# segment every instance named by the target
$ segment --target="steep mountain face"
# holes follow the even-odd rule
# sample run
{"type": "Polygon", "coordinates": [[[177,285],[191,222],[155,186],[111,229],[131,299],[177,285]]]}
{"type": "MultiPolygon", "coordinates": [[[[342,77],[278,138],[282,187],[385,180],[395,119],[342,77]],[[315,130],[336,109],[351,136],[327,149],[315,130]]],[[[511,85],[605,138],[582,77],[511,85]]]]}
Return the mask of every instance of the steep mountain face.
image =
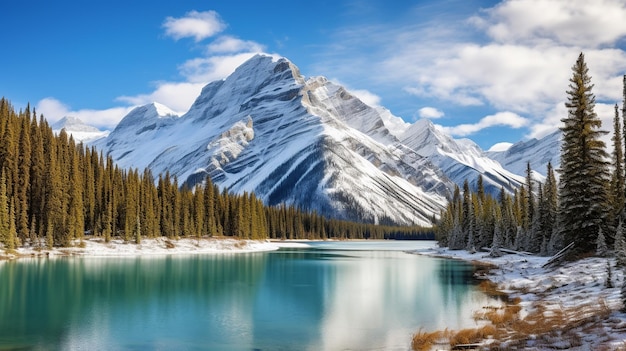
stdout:
{"type": "Polygon", "coordinates": [[[259,55],[242,64],[229,78],[208,84],[186,114],[179,117],[161,105],[153,104],[137,108],[127,115],[107,138],[93,143],[124,167],[148,167],[156,174],[167,171],[191,185],[202,182],[208,174],[215,183],[234,192],[253,192],[271,206],[285,202],[332,217],[382,223],[387,222],[428,225],[433,214],[437,214],[445,204],[453,185],[441,170],[415,150],[402,144],[388,126],[397,132],[403,125],[386,110],[371,108],[342,88],[321,77],[305,79],[294,65],[286,59],[259,55]]]}
{"type": "Polygon", "coordinates": [[[533,171],[545,178],[548,163],[551,163],[555,171],[560,165],[561,131],[556,131],[540,139],[533,139],[516,143],[505,151],[489,152],[485,153],[491,158],[499,162],[504,167],[510,171],[517,174],[525,174],[528,161],[533,171]]]}
{"type": "Polygon", "coordinates": [[[452,138],[428,119],[421,119],[412,125],[398,137],[403,144],[419,154],[426,157],[437,166],[454,182],[460,187],[467,178],[471,188],[475,188],[478,177],[482,174],[485,191],[496,195],[503,186],[509,193],[524,183],[524,178],[506,169],[496,161],[490,158],[472,141],[468,139],[457,140],[452,138]]]}
{"type": "Polygon", "coordinates": [[[65,129],[67,133],[72,135],[75,141],[80,142],[87,142],[92,141],[106,137],[109,133],[109,131],[102,131],[92,126],[86,124],[78,118],[74,117],[66,116],[58,121],[51,125],[53,132],[57,134],[63,129],[65,129]]]}

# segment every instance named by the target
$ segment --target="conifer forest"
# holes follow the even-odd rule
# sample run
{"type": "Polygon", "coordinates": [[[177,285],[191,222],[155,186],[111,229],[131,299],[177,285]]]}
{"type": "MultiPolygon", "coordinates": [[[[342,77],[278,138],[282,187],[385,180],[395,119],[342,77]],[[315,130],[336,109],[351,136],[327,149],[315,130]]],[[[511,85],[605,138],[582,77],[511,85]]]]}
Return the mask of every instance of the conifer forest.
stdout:
{"type": "Polygon", "coordinates": [[[525,184],[512,194],[506,193],[503,188],[496,197],[486,195],[482,185],[482,179],[478,178],[476,191],[471,190],[466,181],[462,189],[456,188],[447,208],[443,211],[437,224],[436,235],[440,245],[455,249],[479,250],[486,249],[493,255],[499,255],[502,249],[523,251],[544,255],[553,255],[569,245],[573,246],[568,255],[571,259],[590,254],[607,255],[613,247],[618,255],[626,248],[623,231],[625,196],[625,163],[624,137],[626,130],[626,79],[625,75],[621,117],[619,107],[616,103],[613,122],[612,153],[607,153],[605,142],[600,138],[608,133],[602,130],[601,120],[594,111],[595,97],[592,91],[593,86],[584,56],[582,52],[573,66],[567,93],[566,107],[569,113],[561,119],[562,138],[560,168],[555,170],[550,163],[547,167],[545,181],[541,182],[535,178],[528,163],[525,184]]]}

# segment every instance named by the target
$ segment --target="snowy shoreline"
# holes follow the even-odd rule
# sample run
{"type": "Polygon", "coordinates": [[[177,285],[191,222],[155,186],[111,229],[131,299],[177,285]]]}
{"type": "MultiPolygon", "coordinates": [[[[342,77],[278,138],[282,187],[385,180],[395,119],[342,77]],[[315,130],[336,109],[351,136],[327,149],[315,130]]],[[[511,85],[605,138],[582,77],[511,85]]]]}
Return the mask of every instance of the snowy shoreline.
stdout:
{"type": "MultiPolygon", "coordinates": [[[[503,292],[521,308],[517,318],[521,320],[529,319],[528,324],[539,324],[560,317],[558,327],[539,333],[529,333],[521,340],[506,336],[503,345],[521,349],[545,350],[552,349],[591,350],[611,350],[624,349],[626,345],[626,314],[620,311],[623,305],[620,290],[624,279],[622,269],[615,266],[615,258],[591,257],[553,267],[543,267],[550,258],[519,254],[509,254],[496,258],[491,257],[485,252],[472,253],[461,250],[451,250],[444,248],[433,248],[412,252],[415,254],[452,259],[458,259],[491,267],[485,271],[481,271],[479,278],[485,279],[495,284],[497,290],[503,292]],[[530,321],[531,317],[543,319],[530,321]]],[[[490,337],[483,341],[483,346],[487,348],[496,341],[503,342],[490,337]]]]}
{"type": "Polygon", "coordinates": [[[0,253],[0,259],[16,259],[28,257],[55,257],[70,256],[93,257],[118,257],[167,255],[221,253],[239,253],[273,251],[290,244],[264,240],[249,240],[229,238],[189,238],[169,239],[164,237],[158,238],[143,238],[140,245],[117,238],[111,239],[107,244],[103,238],[93,237],[81,241],[76,241],[72,247],[56,247],[52,249],[38,249],[34,247],[20,247],[13,253],[0,253]]]}

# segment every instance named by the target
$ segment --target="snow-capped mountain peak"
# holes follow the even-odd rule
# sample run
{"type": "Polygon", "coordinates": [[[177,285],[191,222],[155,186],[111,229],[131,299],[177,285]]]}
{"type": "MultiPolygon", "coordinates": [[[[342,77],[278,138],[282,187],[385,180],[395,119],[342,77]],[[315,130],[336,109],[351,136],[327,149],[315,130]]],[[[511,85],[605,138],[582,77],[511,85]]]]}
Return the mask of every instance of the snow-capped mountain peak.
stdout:
{"type": "Polygon", "coordinates": [[[445,204],[453,184],[425,158],[399,144],[386,127],[381,111],[365,104],[344,88],[322,77],[304,78],[296,66],[287,59],[258,54],[240,66],[227,78],[207,84],[187,113],[179,117],[169,114],[165,117],[155,112],[154,104],[136,108],[125,117],[107,139],[95,143],[123,167],[151,168],[154,174],[168,171],[182,182],[193,184],[202,181],[209,174],[215,183],[234,192],[254,192],[269,205],[283,203],[292,204],[333,217],[382,223],[428,224],[445,204]]]}
{"type": "Polygon", "coordinates": [[[109,133],[109,131],[102,131],[95,127],[85,123],[77,117],[66,116],[51,125],[52,130],[57,134],[63,129],[74,138],[77,142],[85,141],[83,142],[92,141],[106,137],[109,133]]]}
{"type": "Polygon", "coordinates": [[[166,171],[191,185],[203,181],[207,175],[219,186],[233,192],[253,192],[267,204],[288,203],[332,217],[373,222],[429,225],[432,217],[438,215],[452,193],[455,183],[460,186],[466,179],[474,186],[480,174],[487,191],[495,193],[502,187],[510,191],[524,183],[524,177],[507,170],[491,158],[469,139],[454,140],[443,128],[424,118],[410,125],[381,107],[369,106],[343,87],[323,77],[304,77],[292,62],[284,58],[267,55],[256,55],[241,65],[228,77],[206,85],[187,113],[179,117],[166,107],[156,103],[136,108],[123,119],[109,137],[95,143],[122,167],[150,168],[155,175],[166,171]]]}
{"type": "Polygon", "coordinates": [[[561,138],[562,134],[560,130],[556,131],[547,135],[540,139],[533,138],[529,140],[521,141],[514,144],[504,151],[489,151],[487,155],[498,162],[511,171],[518,174],[525,174],[528,162],[533,170],[544,177],[546,176],[547,164],[550,162],[555,170],[560,166],[560,154],[561,138]]]}
{"type": "Polygon", "coordinates": [[[507,170],[497,162],[489,158],[476,143],[469,139],[454,139],[445,132],[442,127],[435,125],[430,119],[420,119],[402,134],[400,138],[401,142],[414,150],[421,155],[427,157],[445,173],[452,180],[459,186],[466,180],[475,187],[479,175],[482,175],[486,191],[496,194],[502,186],[509,192],[523,184],[524,178],[507,170]]]}

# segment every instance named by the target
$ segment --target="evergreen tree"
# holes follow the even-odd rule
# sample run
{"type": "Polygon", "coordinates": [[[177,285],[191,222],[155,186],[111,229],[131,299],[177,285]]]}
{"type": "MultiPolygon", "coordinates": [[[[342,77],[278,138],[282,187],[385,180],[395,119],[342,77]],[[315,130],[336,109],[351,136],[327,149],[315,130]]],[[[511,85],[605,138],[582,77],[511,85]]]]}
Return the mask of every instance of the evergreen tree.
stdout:
{"type": "Polygon", "coordinates": [[[626,267],[626,239],[623,228],[622,222],[621,220],[618,224],[615,235],[614,249],[616,258],[616,264],[622,267],[626,267]]]}
{"type": "Polygon", "coordinates": [[[28,211],[29,205],[30,179],[31,156],[30,125],[30,114],[27,113],[22,117],[19,141],[18,168],[18,182],[16,192],[16,221],[18,236],[24,244],[29,235],[28,221],[29,217],[28,211]]]}
{"type": "Polygon", "coordinates": [[[7,194],[7,184],[6,173],[4,168],[2,168],[2,172],[0,178],[0,241],[7,249],[9,245],[10,235],[10,228],[9,223],[10,219],[9,206],[9,200],[7,194]]]}
{"type": "MultiPolygon", "coordinates": [[[[622,137],[626,139],[626,74],[624,75],[623,76],[623,92],[622,111],[622,137]]],[[[626,164],[626,152],[623,152],[624,162],[625,166],[626,164]]],[[[624,151],[626,151],[626,141],[624,144],[623,142],[624,151]]],[[[626,184],[625,186],[625,193],[626,191],[626,184]]],[[[626,168],[624,171],[626,172],[626,168]]]]}
{"type": "Polygon", "coordinates": [[[557,227],[558,197],[558,187],[554,171],[554,170],[550,161],[547,166],[547,175],[544,190],[544,207],[546,208],[541,211],[541,215],[543,216],[542,227],[547,239],[547,244],[544,253],[548,255],[557,253],[561,249],[563,248],[560,233],[557,227]]]}
{"type": "Polygon", "coordinates": [[[17,228],[15,225],[15,201],[11,199],[11,204],[9,207],[9,231],[6,243],[5,242],[5,247],[7,251],[11,252],[16,249],[19,244],[17,237],[17,228]]]}
{"type": "Polygon", "coordinates": [[[602,229],[600,229],[598,235],[596,242],[596,255],[600,257],[605,257],[608,253],[609,252],[608,247],[605,236],[604,235],[602,229]]]}
{"type": "Polygon", "coordinates": [[[573,75],[570,81],[566,106],[568,110],[568,116],[560,120],[565,124],[560,128],[563,132],[563,140],[561,150],[561,175],[559,219],[560,229],[566,241],[575,243],[575,249],[572,255],[593,251],[600,227],[605,223],[607,211],[607,197],[605,184],[609,183],[608,170],[606,160],[605,144],[600,138],[605,132],[599,130],[601,126],[601,121],[594,111],[595,97],[591,91],[593,87],[582,52],[572,69],[573,75]]]}
{"type": "Polygon", "coordinates": [[[497,222],[499,222],[500,223],[496,224],[493,237],[493,241],[491,247],[490,256],[493,257],[498,257],[502,256],[502,252],[500,250],[502,247],[504,241],[503,234],[502,226],[502,222],[494,212],[494,218],[495,216],[497,222]]]}
{"type": "Polygon", "coordinates": [[[626,200],[626,196],[625,177],[623,163],[624,162],[623,147],[622,143],[623,139],[621,132],[622,127],[621,126],[618,109],[618,104],[615,105],[614,126],[614,133],[612,138],[613,144],[613,151],[612,156],[613,170],[610,187],[610,200],[612,219],[616,220],[623,213],[626,200]]]}
{"type": "Polygon", "coordinates": [[[535,204],[533,178],[532,170],[529,162],[527,162],[526,173],[526,186],[527,190],[526,207],[526,217],[525,221],[528,229],[532,226],[533,221],[533,217],[535,214],[535,204]]]}

